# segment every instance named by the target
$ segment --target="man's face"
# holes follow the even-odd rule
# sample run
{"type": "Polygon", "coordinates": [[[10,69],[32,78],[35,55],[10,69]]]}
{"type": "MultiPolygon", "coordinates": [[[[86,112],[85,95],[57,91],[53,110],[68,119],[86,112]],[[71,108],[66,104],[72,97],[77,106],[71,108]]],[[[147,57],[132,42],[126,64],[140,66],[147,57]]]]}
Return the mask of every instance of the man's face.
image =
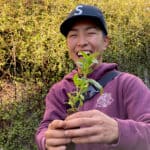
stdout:
{"type": "Polygon", "coordinates": [[[67,38],[67,45],[69,49],[69,53],[70,57],[75,63],[77,66],[77,63],[82,56],[80,52],[83,51],[88,54],[90,54],[95,53],[95,52],[99,54],[97,58],[100,64],[102,60],[102,55],[103,51],[107,48],[109,42],[107,36],[104,36],[103,33],[97,26],[94,22],[88,19],[83,19],[81,20],[76,22],[68,33],[67,38]]]}

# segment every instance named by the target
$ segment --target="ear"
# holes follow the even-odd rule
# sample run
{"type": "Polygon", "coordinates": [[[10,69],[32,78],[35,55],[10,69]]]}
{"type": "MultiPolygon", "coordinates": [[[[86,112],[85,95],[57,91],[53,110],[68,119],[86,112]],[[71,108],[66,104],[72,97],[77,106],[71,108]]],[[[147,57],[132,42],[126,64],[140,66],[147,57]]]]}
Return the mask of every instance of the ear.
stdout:
{"type": "Polygon", "coordinates": [[[104,36],[104,50],[106,50],[110,42],[110,38],[108,36],[104,36]]]}

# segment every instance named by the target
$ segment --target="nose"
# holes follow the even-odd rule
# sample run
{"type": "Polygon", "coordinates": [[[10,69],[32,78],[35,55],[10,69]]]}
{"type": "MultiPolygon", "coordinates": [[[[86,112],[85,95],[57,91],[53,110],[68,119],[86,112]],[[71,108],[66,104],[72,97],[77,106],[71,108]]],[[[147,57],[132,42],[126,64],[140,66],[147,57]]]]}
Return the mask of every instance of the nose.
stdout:
{"type": "Polygon", "coordinates": [[[88,42],[86,36],[83,34],[79,34],[77,42],[78,47],[82,48],[86,46],[87,46],[88,42]]]}

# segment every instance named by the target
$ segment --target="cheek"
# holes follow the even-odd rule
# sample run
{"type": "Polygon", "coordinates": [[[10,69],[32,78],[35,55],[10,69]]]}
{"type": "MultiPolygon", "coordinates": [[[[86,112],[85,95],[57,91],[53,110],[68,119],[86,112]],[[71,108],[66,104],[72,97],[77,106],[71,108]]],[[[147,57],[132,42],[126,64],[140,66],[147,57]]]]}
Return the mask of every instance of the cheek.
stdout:
{"type": "Polygon", "coordinates": [[[68,40],[67,39],[66,44],[68,48],[69,50],[70,48],[70,41],[68,40]]]}
{"type": "Polygon", "coordinates": [[[73,54],[71,50],[69,50],[69,56],[72,60],[73,57],[73,54]]]}
{"type": "Polygon", "coordinates": [[[69,54],[72,56],[75,51],[75,49],[76,45],[74,41],[70,40],[67,41],[67,46],[69,50],[69,54]]]}
{"type": "Polygon", "coordinates": [[[89,38],[89,43],[94,47],[97,49],[98,48],[101,46],[101,40],[99,38],[95,37],[94,37],[90,39],[89,38]]]}
{"type": "Polygon", "coordinates": [[[102,45],[100,41],[98,40],[91,43],[91,44],[93,48],[96,52],[101,51],[102,51],[102,45]]]}
{"type": "Polygon", "coordinates": [[[96,44],[95,44],[97,48],[100,52],[103,52],[105,49],[105,45],[104,41],[98,40],[96,44]]]}
{"type": "Polygon", "coordinates": [[[74,42],[73,42],[69,40],[67,42],[67,46],[69,50],[69,51],[73,51],[73,50],[75,46],[74,42]]]}
{"type": "Polygon", "coordinates": [[[73,46],[72,45],[68,45],[68,50],[69,56],[73,61],[74,59],[75,56],[73,55],[75,55],[73,46]]]}

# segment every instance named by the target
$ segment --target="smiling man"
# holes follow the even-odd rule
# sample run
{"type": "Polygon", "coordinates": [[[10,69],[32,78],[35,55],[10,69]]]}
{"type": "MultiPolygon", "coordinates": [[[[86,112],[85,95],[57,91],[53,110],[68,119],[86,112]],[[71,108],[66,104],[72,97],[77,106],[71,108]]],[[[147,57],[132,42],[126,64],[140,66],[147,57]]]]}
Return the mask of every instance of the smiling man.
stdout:
{"type": "Polygon", "coordinates": [[[68,48],[70,57],[74,62],[76,64],[77,68],[67,75],[59,82],[53,85],[46,97],[46,107],[44,115],[36,134],[36,140],[39,150],[65,150],[70,142],[74,142],[76,145],[76,150],[150,150],[150,91],[141,80],[137,77],[128,73],[120,73],[109,81],[104,87],[104,91],[102,95],[98,93],[96,94],[87,101],[85,101],[79,112],[77,112],[67,117],[67,109],[66,104],[68,100],[67,93],[71,92],[75,90],[75,86],[73,83],[73,77],[75,74],[81,72],[77,62],[82,58],[82,51],[88,54],[98,53],[97,60],[98,58],[98,64],[93,65],[93,72],[88,75],[88,77],[98,81],[111,72],[117,72],[117,64],[111,63],[103,63],[102,59],[103,53],[107,48],[109,43],[109,40],[105,22],[102,12],[96,7],[87,5],[78,5],[69,15],[59,28],[61,32],[66,38],[68,48]]]}

